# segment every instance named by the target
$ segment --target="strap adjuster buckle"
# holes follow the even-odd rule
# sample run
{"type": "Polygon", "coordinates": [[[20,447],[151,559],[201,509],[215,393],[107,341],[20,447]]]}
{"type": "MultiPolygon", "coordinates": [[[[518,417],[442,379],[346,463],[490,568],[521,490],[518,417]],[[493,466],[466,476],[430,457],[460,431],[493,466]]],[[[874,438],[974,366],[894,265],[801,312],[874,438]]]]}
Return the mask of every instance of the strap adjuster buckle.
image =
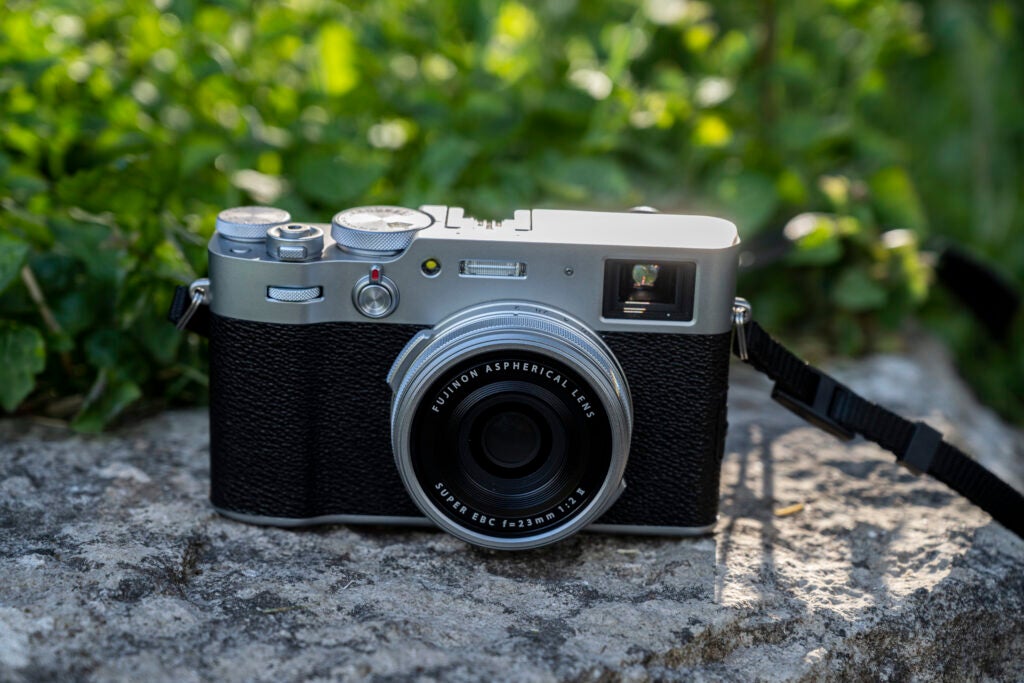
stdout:
{"type": "Polygon", "coordinates": [[[916,475],[928,473],[943,440],[941,434],[935,429],[923,422],[917,422],[903,455],[897,455],[897,461],[912,473],[916,475]]]}
{"type": "Polygon", "coordinates": [[[814,393],[813,403],[808,403],[795,396],[776,382],[770,397],[812,425],[834,436],[842,441],[849,441],[855,437],[855,433],[834,420],[830,415],[833,400],[838,390],[847,388],[828,375],[808,365],[807,370],[817,377],[817,384],[814,393]]]}

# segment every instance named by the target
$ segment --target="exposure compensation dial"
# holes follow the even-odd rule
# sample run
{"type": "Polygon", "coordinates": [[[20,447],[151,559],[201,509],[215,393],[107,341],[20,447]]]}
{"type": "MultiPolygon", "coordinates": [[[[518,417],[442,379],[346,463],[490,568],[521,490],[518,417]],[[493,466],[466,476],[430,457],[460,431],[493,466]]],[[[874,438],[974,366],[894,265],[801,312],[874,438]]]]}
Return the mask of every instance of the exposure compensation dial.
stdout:
{"type": "Polygon", "coordinates": [[[244,206],[224,210],[219,213],[216,222],[216,230],[219,235],[230,240],[244,242],[262,242],[266,237],[268,229],[289,222],[292,218],[287,211],[273,207],[257,206],[244,206]]]}

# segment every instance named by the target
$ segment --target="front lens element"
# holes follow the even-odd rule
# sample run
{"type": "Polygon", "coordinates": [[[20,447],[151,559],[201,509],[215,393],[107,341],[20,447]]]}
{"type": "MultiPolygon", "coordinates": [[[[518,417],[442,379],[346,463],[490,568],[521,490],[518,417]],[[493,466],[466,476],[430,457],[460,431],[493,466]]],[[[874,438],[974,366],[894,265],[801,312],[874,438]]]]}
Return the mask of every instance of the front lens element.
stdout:
{"type": "Polygon", "coordinates": [[[515,471],[520,470],[535,460],[542,447],[542,431],[536,417],[516,406],[501,408],[485,420],[478,437],[470,442],[471,447],[478,459],[480,454],[491,464],[503,470],[515,471]]]}
{"type": "Polygon", "coordinates": [[[606,509],[618,494],[628,451],[631,409],[622,373],[601,340],[576,322],[534,307],[527,309],[491,304],[438,325],[428,343],[420,339],[418,353],[403,353],[393,374],[400,378],[392,408],[392,435],[398,469],[414,501],[437,525],[472,543],[501,549],[542,546],[576,532],[606,509]]]}
{"type": "Polygon", "coordinates": [[[537,353],[498,351],[474,356],[438,378],[427,391],[413,418],[411,464],[417,480],[432,500],[450,520],[477,531],[509,538],[528,536],[559,525],[579,513],[601,488],[611,461],[611,433],[607,413],[596,398],[594,389],[562,361],[537,353]],[[447,499],[452,496],[459,502],[457,506],[447,499]]]}

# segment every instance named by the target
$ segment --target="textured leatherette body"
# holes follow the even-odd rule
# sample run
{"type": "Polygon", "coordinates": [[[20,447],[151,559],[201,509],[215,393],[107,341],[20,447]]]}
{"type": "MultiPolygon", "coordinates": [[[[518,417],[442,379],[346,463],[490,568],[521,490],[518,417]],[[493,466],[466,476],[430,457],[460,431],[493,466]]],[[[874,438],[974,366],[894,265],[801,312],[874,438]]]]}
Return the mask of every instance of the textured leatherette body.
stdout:
{"type": "Polygon", "coordinates": [[[634,420],[629,459],[625,473],[626,488],[619,500],[597,523],[608,524],[680,527],[702,527],[715,523],[718,509],[720,469],[726,431],[726,411],[731,333],[714,335],[606,333],[602,336],[620,363],[629,384],[633,403],[634,420]]]}
{"type": "MultiPolygon", "coordinates": [[[[390,442],[388,369],[405,345],[423,327],[411,325],[342,322],[295,325],[252,322],[212,315],[210,332],[211,412],[211,500],[218,509],[255,517],[306,519],[330,515],[387,516],[421,516],[407,495],[394,464],[390,442]]],[[[730,334],[711,335],[610,333],[602,335],[620,362],[631,389],[634,408],[633,436],[624,494],[598,522],[605,524],[683,527],[712,525],[717,513],[719,474],[724,436],[730,334]]]]}

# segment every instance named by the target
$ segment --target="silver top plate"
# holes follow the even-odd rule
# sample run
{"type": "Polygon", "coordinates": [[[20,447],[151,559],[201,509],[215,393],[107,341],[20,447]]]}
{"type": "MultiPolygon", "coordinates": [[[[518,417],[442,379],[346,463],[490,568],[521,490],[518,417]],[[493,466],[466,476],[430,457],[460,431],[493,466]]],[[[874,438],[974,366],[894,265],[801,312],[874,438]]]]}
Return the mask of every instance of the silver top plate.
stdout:
{"type": "Polygon", "coordinates": [[[401,294],[401,303],[389,316],[371,322],[432,326],[452,314],[475,305],[498,301],[528,301],[553,306],[579,319],[593,330],[690,334],[719,334],[731,330],[739,240],[736,227],[729,221],[713,217],[667,214],[541,210],[518,212],[515,221],[452,220],[447,206],[428,205],[401,214],[408,217],[426,215],[431,224],[411,232],[411,241],[404,249],[388,254],[340,249],[336,238],[325,238],[323,257],[303,263],[288,263],[266,258],[263,248],[241,253],[231,243],[215,236],[210,243],[210,276],[214,293],[212,309],[215,314],[238,319],[285,324],[307,324],[323,322],[370,322],[353,305],[352,291],[358,282],[369,275],[371,265],[379,265],[401,294]],[[623,258],[641,263],[691,262],[696,264],[692,320],[605,319],[602,310],[606,261],[623,258]],[[485,278],[460,275],[461,261],[479,262],[498,261],[525,264],[525,277],[485,278]],[[267,287],[323,287],[324,297],[313,303],[289,304],[267,300],[267,287]],[[531,226],[529,230],[515,229],[519,224],[531,226]]]}

